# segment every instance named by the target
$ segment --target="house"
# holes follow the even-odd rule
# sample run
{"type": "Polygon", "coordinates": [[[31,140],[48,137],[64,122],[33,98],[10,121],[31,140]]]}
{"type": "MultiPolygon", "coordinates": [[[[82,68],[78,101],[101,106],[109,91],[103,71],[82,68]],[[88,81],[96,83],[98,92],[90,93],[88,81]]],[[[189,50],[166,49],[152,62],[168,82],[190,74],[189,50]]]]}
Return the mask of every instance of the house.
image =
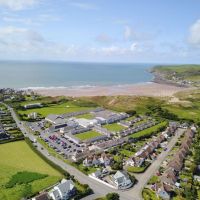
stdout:
{"type": "Polygon", "coordinates": [[[142,166],[143,162],[144,164],[145,159],[143,158],[135,157],[131,157],[133,158],[129,158],[126,162],[127,165],[131,166],[135,166],[139,167],[142,166]]]}
{"type": "Polygon", "coordinates": [[[110,166],[111,163],[113,159],[110,155],[104,153],[100,155],[102,156],[99,158],[100,163],[106,167],[106,166],[110,166]]]}
{"type": "Polygon", "coordinates": [[[110,155],[103,153],[99,156],[95,155],[89,156],[86,157],[84,161],[83,159],[83,165],[88,167],[93,166],[98,166],[102,165],[105,166],[105,167],[110,165],[113,159],[110,155]]]}
{"type": "Polygon", "coordinates": [[[102,177],[102,173],[101,170],[98,170],[94,172],[93,171],[92,176],[94,176],[96,178],[101,178],[102,177]]]}
{"type": "Polygon", "coordinates": [[[125,189],[130,188],[133,184],[129,177],[129,175],[124,171],[117,171],[115,175],[112,176],[112,181],[113,179],[114,184],[116,184],[116,186],[120,189],[125,189]]]}
{"type": "Polygon", "coordinates": [[[182,169],[183,164],[182,161],[176,158],[174,159],[173,160],[169,162],[168,166],[172,168],[178,172],[182,169]]]}
{"type": "Polygon", "coordinates": [[[163,174],[160,179],[161,179],[161,182],[166,184],[169,185],[174,185],[177,180],[176,174],[173,168],[169,167],[163,174]]]}
{"type": "Polygon", "coordinates": [[[49,196],[54,200],[67,200],[73,196],[75,195],[76,191],[75,186],[72,180],[68,180],[64,179],[49,192],[49,196]]]}

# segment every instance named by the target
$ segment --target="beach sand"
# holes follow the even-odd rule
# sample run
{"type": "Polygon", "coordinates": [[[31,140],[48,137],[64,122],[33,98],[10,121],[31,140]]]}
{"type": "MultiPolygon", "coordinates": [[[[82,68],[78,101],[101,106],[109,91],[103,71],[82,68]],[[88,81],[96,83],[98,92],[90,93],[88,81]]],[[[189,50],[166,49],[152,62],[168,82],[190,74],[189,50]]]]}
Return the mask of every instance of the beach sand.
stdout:
{"type": "Polygon", "coordinates": [[[124,85],[116,86],[118,85],[112,86],[99,86],[89,87],[91,86],[85,87],[76,87],[56,88],[41,88],[35,89],[33,90],[39,94],[47,96],[70,96],[74,97],[87,96],[113,96],[122,95],[143,96],[151,96],[168,97],[172,96],[176,93],[181,91],[188,90],[188,88],[179,87],[165,84],[153,83],[154,82],[150,83],[138,84],[128,85],[124,85]]]}

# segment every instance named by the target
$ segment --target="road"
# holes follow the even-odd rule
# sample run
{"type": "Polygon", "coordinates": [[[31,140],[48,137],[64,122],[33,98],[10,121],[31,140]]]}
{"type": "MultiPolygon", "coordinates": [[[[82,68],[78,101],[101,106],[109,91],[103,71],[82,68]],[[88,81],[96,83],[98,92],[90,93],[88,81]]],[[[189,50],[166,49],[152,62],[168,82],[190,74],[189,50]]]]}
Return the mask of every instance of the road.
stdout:
{"type": "MultiPolygon", "coordinates": [[[[39,143],[37,141],[37,149],[46,157],[53,162],[58,165],[65,170],[75,177],[78,181],[82,183],[87,184],[91,187],[94,193],[95,194],[93,194],[82,199],[83,200],[93,200],[99,197],[105,196],[108,193],[116,192],[120,195],[120,199],[123,200],[141,200],[142,198],[142,190],[147,183],[151,176],[156,173],[156,172],[159,168],[161,164],[166,158],[167,156],[178,140],[179,137],[183,134],[185,130],[183,129],[178,129],[175,135],[170,141],[167,146],[167,150],[162,152],[157,158],[149,167],[145,172],[140,175],[137,176],[138,182],[134,187],[130,189],[125,191],[121,191],[110,188],[107,186],[103,184],[92,179],[81,172],[77,169],[70,165],[57,158],[52,156],[48,153],[47,149],[39,143]]],[[[37,139],[36,136],[32,135],[24,126],[22,122],[20,122],[16,115],[16,114],[12,108],[5,104],[7,106],[11,113],[18,126],[21,130],[23,134],[31,140],[33,141],[37,139]]]]}

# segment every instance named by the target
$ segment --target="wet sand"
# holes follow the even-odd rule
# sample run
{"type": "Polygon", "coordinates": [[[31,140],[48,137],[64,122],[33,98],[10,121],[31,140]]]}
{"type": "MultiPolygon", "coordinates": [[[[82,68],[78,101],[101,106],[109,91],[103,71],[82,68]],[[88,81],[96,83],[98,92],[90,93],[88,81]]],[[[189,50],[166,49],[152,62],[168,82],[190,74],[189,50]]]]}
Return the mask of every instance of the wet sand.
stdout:
{"type": "Polygon", "coordinates": [[[172,96],[176,93],[181,91],[188,90],[188,88],[185,88],[171,85],[155,83],[151,82],[153,83],[136,84],[130,85],[124,85],[116,86],[118,85],[112,86],[97,86],[75,87],[55,88],[41,88],[35,89],[33,90],[39,94],[47,96],[71,96],[75,97],[86,96],[111,96],[122,95],[143,96],[156,96],[163,97],[172,96]]]}

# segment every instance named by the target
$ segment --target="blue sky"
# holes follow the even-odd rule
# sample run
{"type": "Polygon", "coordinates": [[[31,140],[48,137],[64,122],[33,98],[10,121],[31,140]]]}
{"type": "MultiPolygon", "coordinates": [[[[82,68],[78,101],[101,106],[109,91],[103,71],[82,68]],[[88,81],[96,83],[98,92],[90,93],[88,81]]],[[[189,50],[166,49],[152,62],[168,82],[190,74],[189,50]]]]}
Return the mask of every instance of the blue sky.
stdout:
{"type": "Polygon", "coordinates": [[[120,62],[158,62],[181,63],[200,63],[200,0],[125,0],[121,1],[115,0],[16,0],[0,0],[0,60],[10,59],[13,60],[19,59],[24,60],[62,60],[71,61],[120,62]]]}

